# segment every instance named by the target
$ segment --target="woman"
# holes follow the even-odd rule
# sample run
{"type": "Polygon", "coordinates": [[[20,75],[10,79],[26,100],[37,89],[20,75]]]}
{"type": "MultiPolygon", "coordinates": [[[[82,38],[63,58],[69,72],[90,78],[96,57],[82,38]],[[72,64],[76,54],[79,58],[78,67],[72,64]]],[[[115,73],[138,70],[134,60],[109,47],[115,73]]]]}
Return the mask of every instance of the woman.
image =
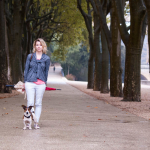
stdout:
{"type": "MultiPolygon", "coordinates": [[[[42,100],[45,89],[47,82],[48,72],[50,64],[50,60],[49,56],[46,55],[47,49],[47,48],[46,44],[44,40],[40,38],[39,38],[33,42],[33,53],[28,55],[27,57],[24,74],[25,89],[27,94],[27,107],[32,106],[34,106],[34,95],[35,97],[35,107],[36,105],[35,111],[35,115],[37,119],[37,122],[39,122],[40,117],[42,109],[42,100]]],[[[39,125],[38,128],[40,128],[39,125]]]]}

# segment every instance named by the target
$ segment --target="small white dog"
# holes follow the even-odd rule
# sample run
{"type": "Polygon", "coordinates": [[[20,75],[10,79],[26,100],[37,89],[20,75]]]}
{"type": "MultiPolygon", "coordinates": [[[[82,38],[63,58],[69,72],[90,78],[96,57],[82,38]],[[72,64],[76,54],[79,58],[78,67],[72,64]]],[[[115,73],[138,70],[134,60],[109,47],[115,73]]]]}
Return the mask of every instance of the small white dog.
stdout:
{"type": "Polygon", "coordinates": [[[34,107],[32,106],[27,107],[24,105],[22,105],[22,106],[24,110],[24,114],[23,118],[24,128],[22,129],[26,130],[28,127],[31,131],[32,127],[31,129],[32,119],[34,121],[35,129],[37,129],[37,121],[36,117],[34,113],[34,107]]]}

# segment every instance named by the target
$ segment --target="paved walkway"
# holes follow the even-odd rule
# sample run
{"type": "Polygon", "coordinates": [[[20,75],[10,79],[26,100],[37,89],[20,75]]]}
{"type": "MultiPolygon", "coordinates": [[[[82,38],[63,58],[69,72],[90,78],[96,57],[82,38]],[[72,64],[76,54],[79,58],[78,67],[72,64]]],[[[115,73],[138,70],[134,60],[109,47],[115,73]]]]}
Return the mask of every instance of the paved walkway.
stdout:
{"type": "Polygon", "coordinates": [[[107,104],[88,95],[67,84],[60,75],[60,68],[56,68],[56,72],[54,74],[51,67],[49,74],[48,86],[56,88],[61,88],[61,91],[46,91],[44,96],[43,103],[43,109],[40,122],[39,124],[41,128],[38,130],[23,130],[23,121],[22,123],[23,110],[21,106],[22,104],[26,104],[26,100],[23,99],[23,95],[19,95],[9,98],[1,99],[0,102],[0,150],[150,150],[150,122],[142,118],[136,116],[132,114],[127,113],[111,105],[107,104]]]}

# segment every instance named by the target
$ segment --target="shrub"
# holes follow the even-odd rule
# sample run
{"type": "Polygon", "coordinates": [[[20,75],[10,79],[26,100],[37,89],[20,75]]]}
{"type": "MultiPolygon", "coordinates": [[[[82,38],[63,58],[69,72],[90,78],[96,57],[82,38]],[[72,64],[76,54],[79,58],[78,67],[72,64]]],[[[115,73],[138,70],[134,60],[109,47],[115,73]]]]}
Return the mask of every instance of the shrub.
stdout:
{"type": "Polygon", "coordinates": [[[71,74],[67,75],[66,74],[66,78],[69,80],[73,80],[74,81],[75,80],[75,76],[71,74]]]}

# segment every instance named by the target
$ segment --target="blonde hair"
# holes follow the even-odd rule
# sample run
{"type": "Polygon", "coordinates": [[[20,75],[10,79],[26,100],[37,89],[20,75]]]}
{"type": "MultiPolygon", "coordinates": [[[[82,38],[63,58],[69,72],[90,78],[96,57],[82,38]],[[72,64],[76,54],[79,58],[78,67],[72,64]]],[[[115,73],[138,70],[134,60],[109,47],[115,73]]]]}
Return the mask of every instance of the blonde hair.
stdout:
{"type": "Polygon", "coordinates": [[[35,40],[33,44],[33,53],[37,52],[36,51],[36,47],[35,49],[36,43],[37,41],[41,43],[43,50],[42,50],[44,54],[46,54],[48,50],[47,51],[47,46],[45,41],[41,38],[39,38],[35,40]]]}

